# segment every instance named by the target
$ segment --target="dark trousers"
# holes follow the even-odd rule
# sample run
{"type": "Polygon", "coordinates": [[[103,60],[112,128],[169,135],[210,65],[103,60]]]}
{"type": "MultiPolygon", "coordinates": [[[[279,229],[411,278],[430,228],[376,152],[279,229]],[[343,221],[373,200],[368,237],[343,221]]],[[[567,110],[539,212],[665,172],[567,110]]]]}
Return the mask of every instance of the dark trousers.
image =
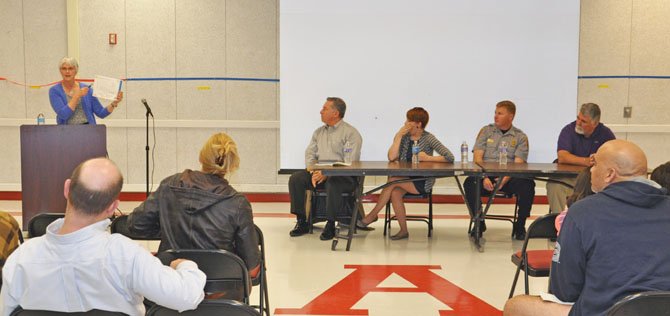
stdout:
{"type": "MultiPolygon", "coordinates": [[[[330,222],[335,220],[335,212],[343,208],[343,202],[342,193],[349,192],[353,192],[357,185],[357,177],[334,176],[327,178],[325,182],[317,185],[317,189],[325,189],[327,196],[326,198],[327,218],[330,222]]],[[[306,220],[305,208],[306,198],[305,191],[314,189],[311,180],[311,174],[305,170],[301,170],[292,174],[289,179],[290,210],[292,214],[295,214],[298,219],[306,220]]]]}
{"type": "MultiPolygon", "coordinates": [[[[524,224],[526,219],[530,214],[535,194],[535,183],[532,179],[516,178],[511,178],[499,191],[516,195],[518,200],[519,210],[518,217],[519,223],[524,224]]],[[[476,186],[475,177],[468,177],[464,183],[464,189],[466,197],[466,201],[471,210],[478,210],[481,206],[481,199],[477,202],[475,198],[476,190],[480,190],[482,196],[490,196],[491,192],[484,189],[482,185],[478,188],[476,186]]],[[[489,178],[493,181],[495,180],[494,176],[489,178]]]]}

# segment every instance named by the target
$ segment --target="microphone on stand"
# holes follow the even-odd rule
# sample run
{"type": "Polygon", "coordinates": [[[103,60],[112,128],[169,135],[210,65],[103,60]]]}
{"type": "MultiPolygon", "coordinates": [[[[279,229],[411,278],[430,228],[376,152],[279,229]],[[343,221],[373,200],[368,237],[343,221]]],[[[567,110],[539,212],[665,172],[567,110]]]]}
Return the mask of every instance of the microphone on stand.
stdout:
{"type": "Polygon", "coordinates": [[[144,99],[141,99],[141,101],[143,104],[147,112],[147,114],[151,115],[153,118],[153,114],[146,100],[146,99],[142,98],[144,99]]]}

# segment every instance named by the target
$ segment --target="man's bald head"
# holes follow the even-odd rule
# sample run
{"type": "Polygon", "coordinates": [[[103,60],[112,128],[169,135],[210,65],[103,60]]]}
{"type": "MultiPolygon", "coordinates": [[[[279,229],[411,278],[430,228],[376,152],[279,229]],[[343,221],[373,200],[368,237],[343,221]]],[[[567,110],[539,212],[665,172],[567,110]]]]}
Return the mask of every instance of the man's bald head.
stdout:
{"type": "Polygon", "coordinates": [[[591,170],[592,174],[592,188],[594,192],[598,192],[605,188],[609,184],[629,179],[635,177],[646,176],[647,168],[647,159],[642,149],[635,144],[631,142],[623,140],[611,140],[602,145],[594,156],[595,163],[591,170]]]}
{"type": "Polygon", "coordinates": [[[94,216],[103,212],[116,201],[123,185],[123,177],[118,168],[111,160],[104,158],[95,158],[86,161],[77,166],[73,172],[69,180],[68,203],[78,212],[82,214],[94,216]]]}

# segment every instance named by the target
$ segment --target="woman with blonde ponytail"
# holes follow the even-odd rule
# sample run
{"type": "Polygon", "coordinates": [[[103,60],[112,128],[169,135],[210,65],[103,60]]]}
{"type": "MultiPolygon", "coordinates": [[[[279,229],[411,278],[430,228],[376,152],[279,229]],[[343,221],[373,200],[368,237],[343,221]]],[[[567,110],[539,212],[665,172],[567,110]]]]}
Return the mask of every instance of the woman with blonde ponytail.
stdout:
{"type": "Polygon", "coordinates": [[[251,206],[245,196],[237,192],[225,178],[239,168],[240,160],[235,142],[226,133],[218,133],[211,136],[203,146],[199,155],[201,172],[188,169],[164,179],[156,191],[131,213],[128,219],[129,230],[134,233],[149,236],[162,236],[158,252],[170,249],[222,249],[236,253],[246,264],[251,275],[255,276],[259,270],[260,254],[252,214],[251,206]]]}

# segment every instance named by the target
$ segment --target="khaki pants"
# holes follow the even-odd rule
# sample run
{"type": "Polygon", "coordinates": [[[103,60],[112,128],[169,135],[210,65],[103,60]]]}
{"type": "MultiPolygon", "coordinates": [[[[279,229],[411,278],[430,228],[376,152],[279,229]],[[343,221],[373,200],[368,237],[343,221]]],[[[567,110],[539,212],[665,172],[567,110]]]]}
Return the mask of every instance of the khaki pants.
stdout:
{"type": "MultiPolygon", "coordinates": [[[[547,196],[550,208],[550,213],[560,213],[565,209],[567,197],[568,197],[573,193],[573,189],[564,185],[559,183],[547,182],[546,186],[547,192],[547,196]]],[[[561,177],[563,178],[554,178],[554,180],[561,181],[574,186],[576,182],[576,178],[561,177]]]]}

